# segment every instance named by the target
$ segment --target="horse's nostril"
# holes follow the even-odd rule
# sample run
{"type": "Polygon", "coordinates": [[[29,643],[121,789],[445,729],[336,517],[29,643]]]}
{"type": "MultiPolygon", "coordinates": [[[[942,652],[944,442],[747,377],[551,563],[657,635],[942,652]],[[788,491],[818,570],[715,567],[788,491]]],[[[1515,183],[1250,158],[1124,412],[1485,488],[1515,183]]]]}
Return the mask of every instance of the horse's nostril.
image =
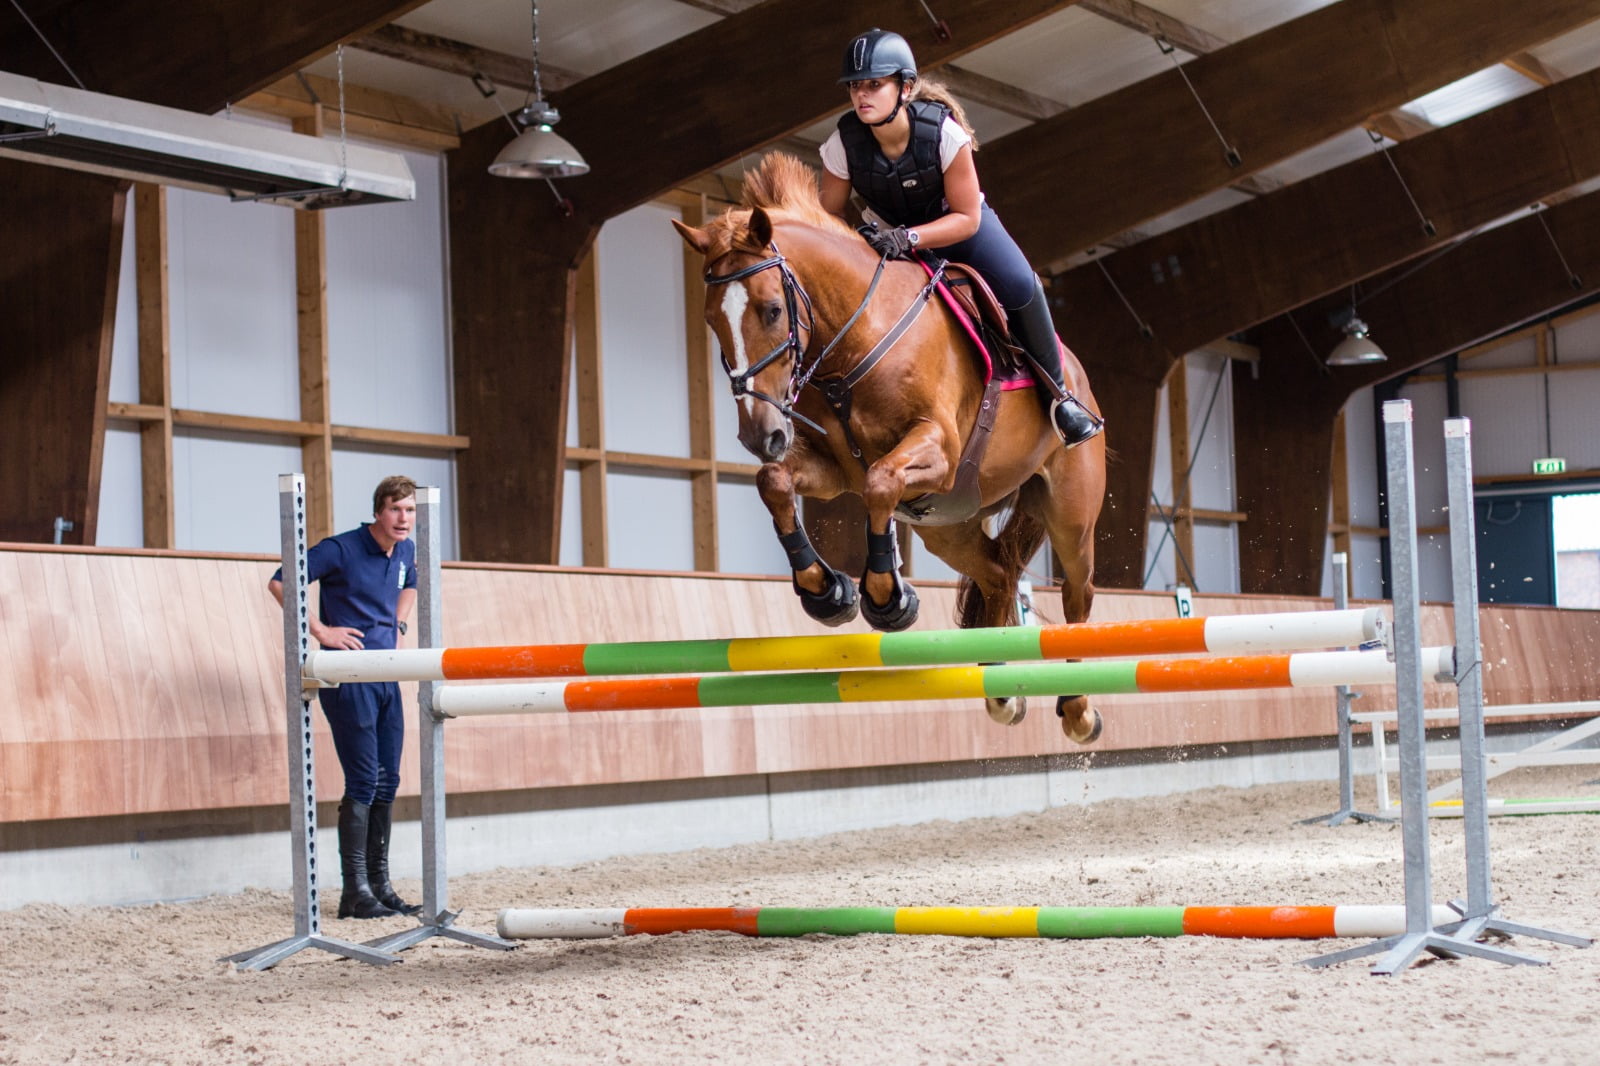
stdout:
{"type": "Polygon", "coordinates": [[[786,433],[782,429],[772,430],[768,437],[766,451],[769,456],[775,458],[783,454],[786,450],[788,441],[786,433]]]}

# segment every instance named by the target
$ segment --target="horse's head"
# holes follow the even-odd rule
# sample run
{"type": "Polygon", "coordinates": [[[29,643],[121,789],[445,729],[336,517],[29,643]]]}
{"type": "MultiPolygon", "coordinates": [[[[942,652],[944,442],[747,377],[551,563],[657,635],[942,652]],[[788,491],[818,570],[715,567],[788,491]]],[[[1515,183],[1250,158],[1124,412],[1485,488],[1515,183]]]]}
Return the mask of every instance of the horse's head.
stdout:
{"type": "Polygon", "coordinates": [[[793,406],[799,386],[799,361],[810,333],[809,302],[785,260],[772,244],[773,223],[766,211],[758,207],[750,210],[747,222],[732,222],[732,216],[705,230],[672,221],[687,244],[703,255],[706,286],[705,319],[718,340],[722,361],[738,403],[739,440],[747,450],[766,463],[783,459],[794,439],[793,406]]]}

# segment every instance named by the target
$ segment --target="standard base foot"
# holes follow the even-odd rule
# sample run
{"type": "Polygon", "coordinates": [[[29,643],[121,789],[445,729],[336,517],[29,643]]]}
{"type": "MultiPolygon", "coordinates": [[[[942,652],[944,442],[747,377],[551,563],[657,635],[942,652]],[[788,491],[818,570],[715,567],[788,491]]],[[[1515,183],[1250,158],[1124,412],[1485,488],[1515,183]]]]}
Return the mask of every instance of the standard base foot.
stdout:
{"type": "Polygon", "coordinates": [[[388,965],[402,961],[399,956],[371,945],[358,944],[320,935],[291,937],[266,946],[227,956],[218,961],[233,963],[237,969],[244,971],[257,971],[269,969],[301,950],[318,949],[373,965],[388,965]]]}

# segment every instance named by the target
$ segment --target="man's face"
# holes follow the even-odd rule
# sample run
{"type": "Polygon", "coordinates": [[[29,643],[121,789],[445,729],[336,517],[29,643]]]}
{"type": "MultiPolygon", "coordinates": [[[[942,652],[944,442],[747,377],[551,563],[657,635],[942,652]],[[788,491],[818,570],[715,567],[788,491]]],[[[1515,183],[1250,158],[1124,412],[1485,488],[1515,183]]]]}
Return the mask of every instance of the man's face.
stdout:
{"type": "Polygon", "coordinates": [[[374,517],[373,530],[378,540],[396,544],[408,538],[414,523],[416,507],[413,495],[400,499],[389,500],[374,517]]]}

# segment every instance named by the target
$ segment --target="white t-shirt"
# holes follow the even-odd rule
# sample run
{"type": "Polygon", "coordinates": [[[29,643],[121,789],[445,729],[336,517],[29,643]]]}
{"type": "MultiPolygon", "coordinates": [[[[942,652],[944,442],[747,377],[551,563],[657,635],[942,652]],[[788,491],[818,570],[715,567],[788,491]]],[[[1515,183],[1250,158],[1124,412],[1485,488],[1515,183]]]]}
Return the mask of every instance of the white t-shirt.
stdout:
{"type": "MultiPolygon", "coordinates": [[[[941,128],[940,151],[940,172],[947,170],[962,147],[970,143],[972,138],[951,116],[947,116],[941,128]]],[[[818,150],[823,164],[828,173],[845,180],[849,179],[848,162],[839,131],[835,129],[818,150]]]]}

